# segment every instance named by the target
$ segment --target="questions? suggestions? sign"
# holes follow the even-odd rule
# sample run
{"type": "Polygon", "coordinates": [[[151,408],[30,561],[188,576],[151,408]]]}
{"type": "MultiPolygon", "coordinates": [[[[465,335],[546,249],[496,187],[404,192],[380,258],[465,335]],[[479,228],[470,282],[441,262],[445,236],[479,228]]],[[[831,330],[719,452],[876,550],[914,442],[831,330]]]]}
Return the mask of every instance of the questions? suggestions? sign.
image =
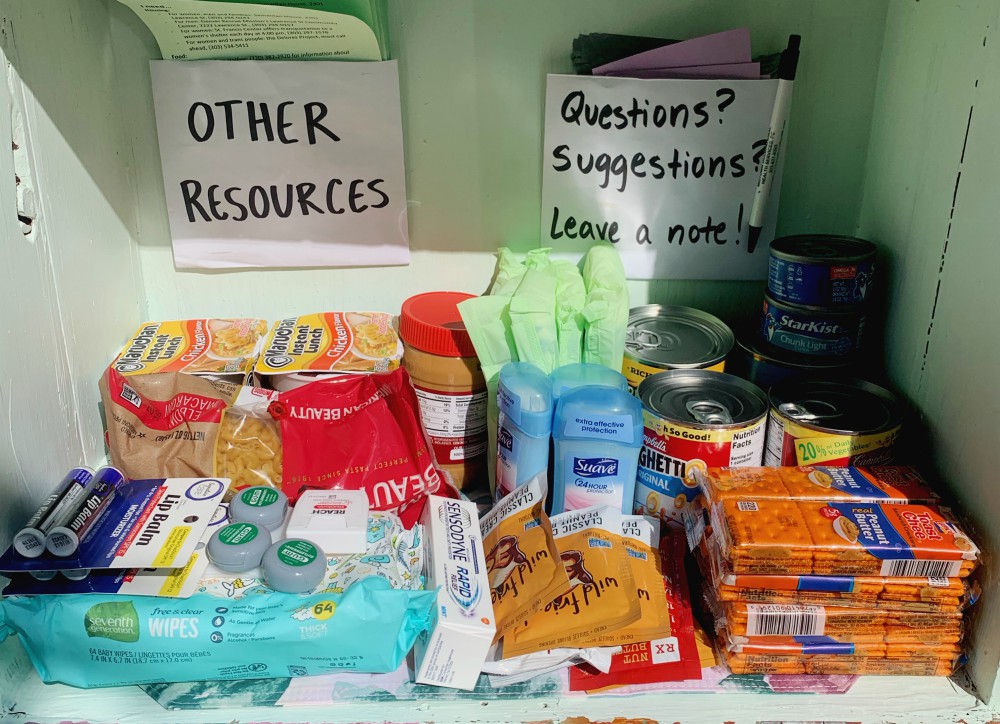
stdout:
{"type": "MultiPolygon", "coordinates": [[[[558,252],[579,253],[600,239],[613,242],[619,250],[629,279],[756,279],[766,277],[767,257],[766,242],[751,250],[747,245],[749,216],[765,146],[777,80],[652,80],[560,75],[549,75],[547,85],[544,146],[541,241],[558,252]]],[[[773,238],[780,178],[780,166],[761,239],[773,238]]]]}

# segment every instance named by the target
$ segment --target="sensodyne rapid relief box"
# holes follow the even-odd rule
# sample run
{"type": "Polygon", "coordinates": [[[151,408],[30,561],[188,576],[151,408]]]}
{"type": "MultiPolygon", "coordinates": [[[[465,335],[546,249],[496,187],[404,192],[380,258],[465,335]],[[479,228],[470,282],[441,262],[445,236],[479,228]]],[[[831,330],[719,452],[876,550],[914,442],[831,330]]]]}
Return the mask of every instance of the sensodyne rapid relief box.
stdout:
{"type": "Polygon", "coordinates": [[[430,496],[421,520],[425,537],[427,589],[438,587],[436,617],[433,628],[419,636],[415,644],[416,683],[470,690],[474,688],[496,630],[476,505],[470,502],[430,496]]]}

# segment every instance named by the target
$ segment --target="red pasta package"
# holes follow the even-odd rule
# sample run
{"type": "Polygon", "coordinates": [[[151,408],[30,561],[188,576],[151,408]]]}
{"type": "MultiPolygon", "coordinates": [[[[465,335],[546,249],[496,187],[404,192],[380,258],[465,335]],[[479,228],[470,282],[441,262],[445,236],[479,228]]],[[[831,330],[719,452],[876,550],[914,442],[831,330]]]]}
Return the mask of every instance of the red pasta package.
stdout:
{"type": "Polygon", "coordinates": [[[425,498],[431,494],[454,495],[436,467],[419,420],[418,402],[406,372],[401,368],[385,374],[355,375],[324,378],[278,395],[278,400],[270,405],[271,415],[280,422],[284,459],[282,489],[294,503],[304,489],[361,489],[366,491],[372,510],[390,510],[398,513],[408,528],[417,520],[425,498]]]}

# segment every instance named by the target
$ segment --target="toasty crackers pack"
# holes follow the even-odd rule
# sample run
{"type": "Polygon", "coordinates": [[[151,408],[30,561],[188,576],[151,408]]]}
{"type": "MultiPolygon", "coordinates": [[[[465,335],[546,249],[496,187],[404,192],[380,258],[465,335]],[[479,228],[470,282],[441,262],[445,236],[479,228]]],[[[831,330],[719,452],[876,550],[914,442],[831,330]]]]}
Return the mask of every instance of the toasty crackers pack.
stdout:
{"type": "Polygon", "coordinates": [[[538,481],[533,479],[501,499],[481,521],[482,533],[498,639],[559,595],[566,593],[570,587],[569,579],[561,562],[549,519],[544,510],[545,495],[538,481]]]}
{"type": "Polygon", "coordinates": [[[739,574],[800,574],[906,577],[921,576],[963,578],[972,572],[979,557],[979,549],[941,509],[933,506],[904,504],[888,505],[836,502],[802,502],[775,500],[724,499],[712,512],[713,529],[718,531],[720,553],[733,572],[739,574]]]}
{"type": "Polygon", "coordinates": [[[636,585],[628,560],[627,550],[621,536],[622,514],[616,509],[603,506],[583,509],[554,516],[551,520],[557,548],[571,585],[569,592],[556,598],[535,614],[511,630],[504,638],[503,657],[507,658],[562,646],[581,648],[591,646],[601,636],[637,621],[642,613],[636,594],[636,585]]]}

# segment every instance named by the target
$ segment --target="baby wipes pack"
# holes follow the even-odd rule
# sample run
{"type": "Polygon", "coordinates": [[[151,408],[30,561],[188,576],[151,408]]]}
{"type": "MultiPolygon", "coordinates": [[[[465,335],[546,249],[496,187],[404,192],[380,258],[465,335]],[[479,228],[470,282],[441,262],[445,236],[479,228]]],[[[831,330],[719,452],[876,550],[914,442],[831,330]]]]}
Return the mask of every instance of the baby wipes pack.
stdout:
{"type": "Polygon", "coordinates": [[[43,682],[59,682],[82,688],[198,680],[275,678],[313,675],[345,670],[374,673],[392,672],[400,665],[418,635],[431,624],[436,593],[432,591],[394,591],[383,578],[369,577],[354,584],[344,594],[322,593],[307,595],[274,593],[231,600],[200,594],[186,600],[106,595],[10,597],[2,601],[5,623],[17,631],[43,682]]]}

